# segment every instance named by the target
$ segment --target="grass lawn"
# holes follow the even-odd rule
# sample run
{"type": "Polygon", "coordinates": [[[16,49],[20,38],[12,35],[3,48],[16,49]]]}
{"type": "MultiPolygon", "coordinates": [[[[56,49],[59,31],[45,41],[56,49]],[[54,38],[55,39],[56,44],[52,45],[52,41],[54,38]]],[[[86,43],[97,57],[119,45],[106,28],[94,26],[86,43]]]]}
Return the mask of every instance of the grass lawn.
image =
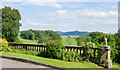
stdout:
{"type": "Polygon", "coordinates": [[[19,38],[20,41],[22,41],[22,43],[29,44],[37,44],[37,40],[31,40],[19,38]]]}
{"type": "Polygon", "coordinates": [[[96,65],[96,64],[89,62],[84,62],[78,63],[72,62],[68,62],[55,59],[52,59],[41,57],[30,55],[23,54],[8,52],[3,52],[2,55],[16,57],[23,58],[36,61],[43,63],[46,63],[47,64],[56,66],[64,68],[103,68],[101,67],[96,65]]]}
{"type": "MultiPolygon", "coordinates": [[[[71,45],[73,46],[77,46],[77,43],[76,38],[80,36],[70,36],[71,38],[71,45]]],[[[66,40],[68,40],[68,36],[60,36],[62,37],[62,41],[63,45],[69,45],[68,41],[66,40]]]]}
{"type": "MultiPolygon", "coordinates": [[[[38,40],[33,40],[23,39],[19,37],[19,40],[23,42],[21,43],[32,44],[38,44],[37,41],[38,40]]],[[[75,38],[79,37],[77,36],[71,36],[71,45],[73,46],[77,46],[77,43],[75,38]]],[[[69,45],[68,41],[66,40],[68,40],[68,36],[60,36],[62,37],[62,41],[63,45],[69,45]]]]}
{"type": "MultiPolygon", "coordinates": [[[[63,45],[69,45],[68,41],[67,40],[69,39],[65,38],[62,38],[62,41],[63,45]]],[[[75,39],[71,39],[71,45],[73,46],[77,46],[77,43],[75,39]]]]}

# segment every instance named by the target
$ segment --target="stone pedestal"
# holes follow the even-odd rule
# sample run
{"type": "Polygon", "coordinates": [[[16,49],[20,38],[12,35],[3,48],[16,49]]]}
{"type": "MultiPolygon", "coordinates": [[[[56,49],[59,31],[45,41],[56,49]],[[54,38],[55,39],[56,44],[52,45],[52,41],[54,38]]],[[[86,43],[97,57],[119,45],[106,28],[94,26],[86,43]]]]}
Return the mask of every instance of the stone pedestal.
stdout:
{"type": "Polygon", "coordinates": [[[104,67],[111,68],[112,68],[112,60],[110,58],[110,50],[111,50],[110,46],[106,45],[105,45],[101,48],[103,49],[102,52],[103,50],[102,54],[103,53],[101,57],[101,59],[102,63],[106,66],[104,67]]]}

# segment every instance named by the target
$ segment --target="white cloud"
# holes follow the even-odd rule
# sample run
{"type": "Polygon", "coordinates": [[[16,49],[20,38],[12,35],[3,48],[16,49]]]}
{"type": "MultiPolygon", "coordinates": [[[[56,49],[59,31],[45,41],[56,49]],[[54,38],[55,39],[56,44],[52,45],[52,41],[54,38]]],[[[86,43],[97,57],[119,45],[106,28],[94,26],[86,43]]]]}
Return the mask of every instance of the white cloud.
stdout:
{"type": "Polygon", "coordinates": [[[15,4],[11,2],[0,2],[0,8],[2,8],[6,6],[9,7],[18,9],[18,5],[15,4]]]}
{"type": "Polygon", "coordinates": [[[81,6],[73,5],[69,5],[66,7],[73,8],[77,8],[81,6]]]}
{"type": "Polygon", "coordinates": [[[107,13],[110,15],[117,16],[118,14],[119,13],[115,11],[111,11],[107,13]]]}
{"type": "Polygon", "coordinates": [[[41,0],[37,2],[37,0],[30,0],[26,2],[21,3],[23,4],[21,5],[31,5],[44,6],[48,6],[56,8],[62,8],[62,5],[59,4],[55,1],[57,0],[51,0],[51,2],[47,1],[41,0]]]}
{"type": "Polygon", "coordinates": [[[73,18],[78,16],[81,17],[89,17],[94,18],[92,17],[96,18],[94,17],[99,18],[113,17],[117,17],[118,16],[118,12],[116,11],[109,11],[107,12],[103,11],[89,10],[77,10],[73,11],[63,10],[57,10],[56,13],[60,15],[57,16],[62,15],[61,18],[67,17],[70,18],[70,17],[73,18]]]}
{"type": "Polygon", "coordinates": [[[89,21],[89,24],[95,24],[99,22],[105,24],[117,24],[117,21],[116,23],[118,16],[118,12],[116,11],[103,11],[89,10],[77,10],[73,11],[65,10],[57,10],[53,12],[52,12],[45,14],[47,13],[37,13],[38,16],[45,19],[49,21],[49,20],[52,21],[62,20],[63,22],[63,20],[68,22],[69,23],[67,20],[71,21],[69,22],[73,21],[79,21],[79,22],[80,23],[88,23],[89,21]],[[79,20],[81,20],[80,22],[79,20]],[[88,21],[85,21],[86,20],[88,21]]]}
{"type": "Polygon", "coordinates": [[[41,23],[32,22],[28,23],[26,24],[28,24],[40,26],[45,26],[49,25],[45,23],[41,23]]]}
{"type": "Polygon", "coordinates": [[[1,1],[0,3],[3,2],[8,2],[12,4],[12,3],[17,2],[21,2],[21,5],[31,5],[44,6],[48,6],[56,8],[62,8],[62,5],[58,4],[57,1],[58,0],[3,0],[5,1],[1,1]]]}
{"type": "Polygon", "coordinates": [[[2,7],[2,3],[0,1],[0,10],[2,7]]]}
{"type": "Polygon", "coordinates": [[[118,5],[113,5],[112,8],[118,8],[118,5]]]}
{"type": "Polygon", "coordinates": [[[44,6],[48,6],[56,8],[61,8],[63,7],[59,4],[55,3],[43,2],[25,2],[21,4],[24,5],[31,5],[44,6]]]}
{"type": "Polygon", "coordinates": [[[3,0],[0,2],[23,2],[25,0],[3,0]]]}
{"type": "Polygon", "coordinates": [[[60,15],[68,14],[68,10],[57,10],[56,13],[60,15]]]}
{"type": "Polygon", "coordinates": [[[102,11],[90,10],[78,10],[74,12],[72,12],[78,14],[79,16],[92,17],[108,17],[112,16],[117,17],[118,13],[119,12],[113,11],[107,11],[109,12],[102,11]]]}

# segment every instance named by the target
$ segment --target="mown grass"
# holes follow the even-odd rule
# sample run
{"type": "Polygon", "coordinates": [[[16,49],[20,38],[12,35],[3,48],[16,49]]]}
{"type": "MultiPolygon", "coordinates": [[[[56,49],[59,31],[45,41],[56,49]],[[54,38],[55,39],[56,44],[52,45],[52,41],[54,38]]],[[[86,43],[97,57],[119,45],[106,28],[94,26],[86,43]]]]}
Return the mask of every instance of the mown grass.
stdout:
{"type": "MultiPolygon", "coordinates": [[[[38,40],[31,40],[19,38],[19,39],[22,43],[31,44],[38,44],[37,41],[38,40]]],[[[76,38],[79,36],[70,36],[71,38],[70,42],[71,40],[71,46],[77,46],[76,38]]],[[[68,40],[68,36],[60,36],[62,37],[62,41],[63,45],[69,45],[69,42],[66,40],[68,40]]]]}
{"type": "Polygon", "coordinates": [[[19,38],[19,39],[22,43],[29,44],[38,44],[37,41],[38,40],[32,40],[19,38]]]}
{"type": "MultiPolygon", "coordinates": [[[[75,46],[77,46],[77,43],[76,38],[79,36],[69,36],[72,38],[70,40],[71,44],[70,45],[75,46]]],[[[69,45],[69,44],[68,40],[68,36],[62,36],[62,41],[63,45],[69,45]]]]}
{"type": "Polygon", "coordinates": [[[42,57],[40,57],[32,55],[21,54],[17,53],[7,52],[3,52],[2,55],[16,57],[23,58],[36,61],[47,64],[56,66],[64,68],[103,68],[101,67],[96,65],[96,64],[89,62],[84,62],[78,63],[72,62],[68,62],[55,59],[51,59],[42,57]]]}

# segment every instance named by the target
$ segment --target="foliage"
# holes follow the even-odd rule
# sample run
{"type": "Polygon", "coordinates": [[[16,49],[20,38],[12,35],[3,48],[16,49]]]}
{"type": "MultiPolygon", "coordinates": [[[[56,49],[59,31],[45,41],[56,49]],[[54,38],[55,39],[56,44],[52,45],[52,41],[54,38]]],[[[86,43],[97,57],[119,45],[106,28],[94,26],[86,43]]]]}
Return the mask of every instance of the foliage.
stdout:
{"type": "Polygon", "coordinates": [[[20,36],[24,39],[34,40],[35,39],[35,35],[32,31],[26,30],[28,31],[22,31],[20,36]]]}
{"type": "Polygon", "coordinates": [[[115,36],[111,34],[104,34],[99,32],[95,32],[95,34],[94,32],[90,33],[89,37],[90,35],[92,39],[92,42],[94,42],[96,46],[96,47],[100,47],[104,45],[104,40],[106,36],[108,43],[109,47],[110,46],[113,48],[115,45],[115,36]],[[98,34],[99,34],[99,35],[98,36],[98,34]],[[93,35],[95,36],[92,36],[93,35]]]}
{"type": "Polygon", "coordinates": [[[6,5],[4,8],[0,9],[1,11],[2,9],[2,38],[7,39],[8,42],[16,42],[14,41],[18,40],[19,28],[21,25],[19,21],[20,19],[21,21],[21,16],[18,10],[16,9],[11,9],[10,7],[6,7],[6,5]]]}
{"type": "Polygon", "coordinates": [[[118,52],[115,56],[114,58],[116,59],[113,61],[119,64],[120,64],[120,58],[119,60],[120,56],[120,50],[118,50],[118,52]]]}
{"type": "Polygon", "coordinates": [[[92,42],[94,42],[96,46],[96,47],[100,47],[104,45],[104,39],[106,36],[108,44],[112,49],[111,50],[111,58],[113,62],[117,62],[118,64],[119,60],[117,59],[120,55],[118,50],[117,50],[119,47],[120,42],[119,35],[119,31],[117,35],[117,33],[113,34],[106,34],[99,32],[92,32],[87,36],[90,36],[92,38],[92,42]]]}
{"type": "Polygon", "coordinates": [[[24,42],[20,40],[20,38],[18,38],[18,40],[13,43],[22,43],[24,42]]]}
{"type": "MultiPolygon", "coordinates": [[[[116,52],[114,56],[115,56],[114,59],[115,62],[119,64],[120,64],[120,58],[119,60],[120,56],[120,28],[119,27],[118,34],[115,34],[115,37],[117,42],[116,45],[117,43],[117,48],[115,48],[117,52],[116,52]],[[119,50],[117,50],[118,48],[119,50]]],[[[113,49],[113,51],[114,51],[114,50],[113,49]]]]}
{"type": "Polygon", "coordinates": [[[57,39],[61,40],[61,36],[57,33],[51,30],[41,31],[43,30],[39,31],[41,30],[35,30],[29,29],[31,30],[21,31],[20,37],[22,37],[24,39],[34,40],[38,40],[38,43],[45,43],[51,40],[59,40],[57,39]]]}
{"type": "Polygon", "coordinates": [[[95,43],[96,47],[100,47],[104,45],[104,40],[105,36],[101,35],[102,36],[96,36],[98,37],[94,38],[93,42],[95,43]]]}
{"type": "Polygon", "coordinates": [[[0,39],[1,48],[2,47],[8,47],[8,43],[6,39],[0,39]]]}
{"type": "Polygon", "coordinates": [[[120,29],[119,27],[118,34],[119,40],[120,38],[120,29]]]}
{"type": "Polygon", "coordinates": [[[93,50],[89,49],[95,47],[95,44],[93,42],[89,42],[85,43],[82,43],[82,47],[86,48],[83,50],[84,54],[83,55],[85,58],[84,57],[85,61],[89,61],[89,57],[91,56],[88,55],[92,55],[93,52],[91,51],[93,50]]]}
{"type": "Polygon", "coordinates": [[[78,46],[82,46],[82,42],[83,43],[91,42],[91,37],[87,36],[80,36],[76,39],[77,43],[78,46]]]}
{"type": "Polygon", "coordinates": [[[92,42],[88,42],[86,43],[82,43],[82,47],[87,48],[91,48],[95,47],[95,44],[92,42]]]}
{"type": "Polygon", "coordinates": [[[82,58],[78,53],[74,52],[70,52],[64,51],[63,54],[63,59],[64,61],[75,62],[82,62],[83,59],[82,58]]]}
{"type": "Polygon", "coordinates": [[[62,39],[60,35],[58,33],[51,30],[46,30],[45,33],[48,34],[51,38],[51,40],[59,40],[57,39],[61,40],[62,39]]]}
{"type": "Polygon", "coordinates": [[[50,39],[49,35],[48,37],[44,32],[43,34],[41,34],[38,40],[38,43],[42,43],[43,44],[49,41],[50,39]]]}
{"type": "Polygon", "coordinates": [[[4,52],[8,52],[13,50],[9,47],[8,48],[8,43],[6,39],[0,39],[0,50],[4,52]]]}
{"type": "Polygon", "coordinates": [[[59,40],[55,40],[47,42],[45,46],[46,46],[46,53],[47,53],[49,58],[61,59],[63,51],[64,51],[64,47],[61,41],[59,40]]]}
{"type": "Polygon", "coordinates": [[[81,56],[78,53],[75,52],[67,52],[62,44],[62,42],[60,42],[60,40],[49,41],[48,43],[46,43],[46,52],[44,53],[42,52],[42,54],[40,54],[40,56],[42,55],[43,57],[45,55],[46,57],[49,57],[49,58],[55,58],[56,59],[64,60],[64,61],[70,61],[70,62],[81,62],[82,60],[81,56]],[[42,55],[43,53],[44,55],[42,55]]]}
{"type": "Polygon", "coordinates": [[[100,32],[92,32],[87,35],[90,36],[92,40],[90,41],[94,42],[93,41],[97,36],[101,36],[99,37],[106,35],[104,33],[100,32]]]}

